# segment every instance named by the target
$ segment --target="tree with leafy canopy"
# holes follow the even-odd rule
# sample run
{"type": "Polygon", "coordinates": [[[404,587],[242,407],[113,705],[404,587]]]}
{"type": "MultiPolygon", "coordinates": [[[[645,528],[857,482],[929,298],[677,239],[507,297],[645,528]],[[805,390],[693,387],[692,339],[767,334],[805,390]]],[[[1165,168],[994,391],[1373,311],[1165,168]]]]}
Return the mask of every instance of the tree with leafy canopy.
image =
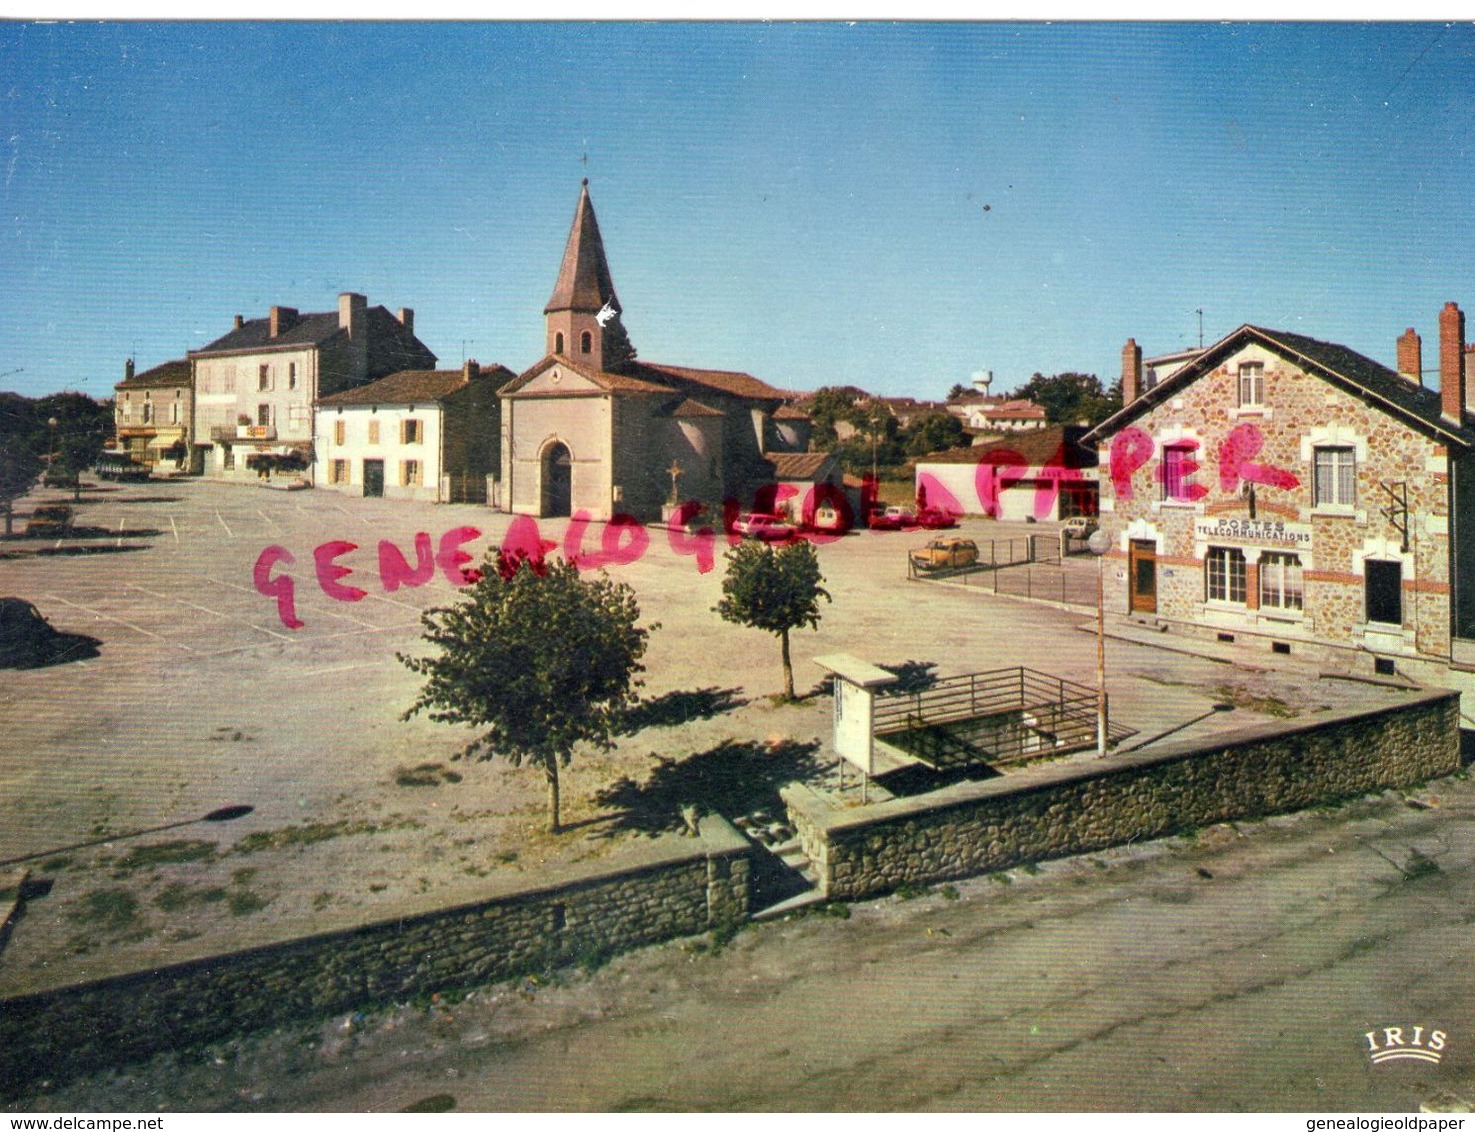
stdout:
{"type": "Polygon", "coordinates": [[[957,402],[966,396],[971,391],[960,383],[955,383],[949,390],[946,396],[946,401],[949,403],[957,402]]]}
{"type": "Polygon", "coordinates": [[[411,708],[400,718],[407,720],[424,709],[432,721],[467,725],[483,729],[457,757],[491,758],[500,753],[516,767],[526,761],[542,769],[548,788],[548,830],[560,833],[559,767],[569,765],[575,746],[582,741],[608,751],[626,712],[635,702],[649,630],[635,625],[640,613],[632,588],[604,577],[583,577],[572,562],[550,562],[498,551],[485,569],[466,572],[473,580],[455,604],[422,613],[426,641],[440,650],[437,656],[418,658],[397,654],[399,661],[428,679],[411,708]]]}
{"type": "Polygon", "coordinates": [[[943,410],[919,415],[903,430],[903,441],[908,455],[917,456],[968,445],[968,437],[960,420],[955,416],[943,410]]]}
{"type": "Polygon", "coordinates": [[[789,637],[790,630],[802,627],[817,628],[820,618],[819,599],[833,600],[823,587],[816,547],[805,541],[794,541],[778,548],[756,541],[745,541],[727,553],[727,570],[722,584],[723,596],[714,610],[725,620],[770,632],[780,637],[786,699],[795,699],[789,637]]]}
{"type": "Polygon", "coordinates": [[[41,470],[41,460],[33,436],[35,425],[34,403],[29,399],[11,392],[0,392],[0,500],[5,512],[5,535],[12,535],[12,504],[30,489],[41,470]]]}
{"type": "Polygon", "coordinates": [[[1050,424],[1075,424],[1081,422],[1091,425],[1098,424],[1122,406],[1119,383],[1107,390],[1095,375],[1067,372],[1049,376],[1037,373],[1013,394],[1017,397],[1028,399],[1045,409],[1050,424]]]}

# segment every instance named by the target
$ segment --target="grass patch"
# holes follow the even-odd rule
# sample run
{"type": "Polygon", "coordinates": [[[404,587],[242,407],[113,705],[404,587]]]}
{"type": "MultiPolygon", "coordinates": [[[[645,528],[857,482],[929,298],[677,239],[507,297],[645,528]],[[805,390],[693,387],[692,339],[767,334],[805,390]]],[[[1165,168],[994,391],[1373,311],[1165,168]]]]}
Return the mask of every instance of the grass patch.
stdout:
{"type": "Polygon", "coordinates": [[[426,762],[413,767],[402,766],[396,769],[393,782],[402,787],[435,787],[447,783],[457,783],[462,781],[462,775],[445,767],[441,762],[426,762]]]}
{"type": "Polygon", "coordinates": [[[227,898],[226,890],[218,887],[199,888],[176,882],[168,885],[154,897],[153,904],[167,912],[177,911],[194,906],[221,902],[227,898]]]}
{"type": "Polygon", "coordinates": [[[1011,877],[1005,871],[988,874],[990,880],[1001,885],[1012,885],[1013,881],[1011,877]]]}
{"type": "Polygon", "coordinates": [[[938,890],[940,895],[946,900],[951,901],[956,901],[960,899],[960,892],[953,884],[945,884],[938,890]]]}
{"type": "Polygon", "coordinates": [[[930,886],[920,886],[905,882],[894,890],[895,894],[903,900],[911,900],[929,894],[932,890],[930,886]]]}
{"type": "Polygon", "coordinates": [[[139,904],[136,897],[124,888],[108,888],[89,892],[81,903],[81,907],[69,914],[73,920],[93,926],[103,932],[119,932],[134,926],[137,921],[139,904]]]}
{"type": "Polygon", "coordinates": [[[56,872],[73,865],[74,858],[68,855],[63,855],[46,859],[38,867],[41,872],[56,872]]]}
{"type": "Polygon", "coordinates": [[[827,903],[823,907],[823,914],[829,917],[848,920],[851,916],[851,910],[848,904],[840,902],[827,903]]]}
{"type": "Polygon", "coordinates": [[[255,867],[245,867],[232,871],[232,882],[241,885],[248,885],[258,873],[259,869],[255,867]]]}
{"type": "Polygon", "coordinates": [[[1213,697],[1220,702],[1230,704],[1238,708],[1277,718],[1292,718],[1300,713],[1283,700],[1273,695],[1257,695],[1240,686],[1234,685],[1221,685],[1214,689],[1213,697]]]}
{"type": "Polygon", "coordinates": [[[325,891],[317,893],[313,900],[311,906],[314,911],[322,911],[331,903],[334,898],[331,893],[325,891]]]}
{"type": "Polygon", "coordinates": [[[154,867],[160,865],[196,862],[208,860],[215,856],[217,849],[215,843],[209,841],[184,839],[146,845],[137,846],[118,861],[116,867],[123,870],[154,867]]]}
{"type": "Polygon", "coordinates": [[[414,827],[419,824],[410,820],[380,824],[345,819],[329,823],[309,823],[249,834],[236,843],[232,851],[244,855],[257,852],[277,850],[298,846],[305,846],[345,836],[380,832],[391,828],[414,827]]]}
{"type": "Polygon", "coordinates": [[[228,906],[232,916],[244,916],[254,914],[266,908],[271,901],[250,890],[242,888],[230,892],[228,896],[228,906]]]}

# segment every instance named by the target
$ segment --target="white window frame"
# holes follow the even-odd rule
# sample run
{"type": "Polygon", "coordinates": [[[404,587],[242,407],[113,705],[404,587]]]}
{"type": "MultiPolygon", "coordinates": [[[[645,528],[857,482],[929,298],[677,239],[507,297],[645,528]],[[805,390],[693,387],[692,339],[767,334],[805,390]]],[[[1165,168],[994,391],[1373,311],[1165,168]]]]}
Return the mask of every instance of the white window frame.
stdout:
{"type": "Polygon", "coordinates": [[[1238,406],[1242,408],[1259,408],[1265,406],[1264,363],[1257,361],[1246,361],[1239,364],[1237,374],[1238,406]]]}
{"type": "Polygon", "coordinates": [[[1206,600],[1213,603],[1242,607],[1246,605],[1247,589],[1247,562],[1242,548],[1234,547],[1210,546],[1207,551],[1204,560],[1206,600]],[[1237,582],[1238,597],[1234,596],[1237,582]]]}
{"type": "Polygon", "coordinates": [[[1304,611],[1304,565],[1297,553],[1277,551],[1266,551],[1261,553],[1258,564],[1259,584],[1259,601],[1261,609],[1284,613],[1300,613],[1304,611]]]}
{"type": "Polygon", "coordinates": [[[1356,449],[1350,445],[1317,445],[1312,450],[1313,507],[1355,507],[1357,494],[1356,484],[1357,464],[1356,449]],[[1326,464],[1329,479],[1323,480],[1323,455],[1331,457],[1326,464]]]}

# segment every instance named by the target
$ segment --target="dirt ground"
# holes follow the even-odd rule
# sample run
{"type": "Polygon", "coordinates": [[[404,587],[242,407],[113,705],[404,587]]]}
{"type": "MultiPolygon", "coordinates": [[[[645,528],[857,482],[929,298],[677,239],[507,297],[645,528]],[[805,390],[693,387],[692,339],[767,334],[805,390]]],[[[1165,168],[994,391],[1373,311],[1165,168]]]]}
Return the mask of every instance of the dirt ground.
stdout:
{"type": "MultiPolygon", "coordinates": [[[[565,818],[575,829],[555,839],[542,832],[545,793],[539,775],[498,762],[456,762],[467,733],[420,718],[401,721],[418,681],[394,656],[421,651],[419,611],[455,598],[445,577],[387,594],[377,578],[377,541],[388,538],[409,554],[416,534],[472,525],[483,533],[466,548],[476,555],[502,539],[509,518],[472,505],[436,506],[191,481],[155,482],[87,492],[77,510],[85,539],[0,541],[0,591],[32,600],[57,628],[97,640],[93,656],[46,668],[6,671],[0,698],[0,860],[86,843],[28,866],[54,883],[49,896],[31,901],[0,959],[0,990],[16,992],[223,947],[284,937],[415,894],[460,891],[495,873],[556,870],[561,862],[618,852],[622,838],[642,835],[619,818],[632,804],[673,801],[647,789],[673,761],[728,815],[775,802],[779,781],[829,769],[829,702],[821,695],[782,705],[777,641],[716,617],[722,567],[704,575],[656,529],[644,557],[611,573],[635,588],[651,637],[640,727],[609,753],[580,752],[564,781],[565,818]],[[288,549],[302,629],[289,630],[251,581],[254,562],[268,544],[288,549]],[[329,600],[314,581],[313,548],[334,539],[359,545],[340,559],[368,595],[355,604],[329,600]],[[235,804],[255,807],[246,818],[127,837],[235,804]]],[[[796,683],[815,692],[823,675],[812,657],[844,650],[876,663],[933,665],[940,676],[1021,664],[1092,684],[1096,647],[1083,614],[905,578],[905,554],[924,534],[863,532],[820,549],[832,597],[818,631],[794,635],[796,683]]],[[[1316,679],[1315,670],[1287,661],[1275,672],[1252,671],[1114,640],[1108,647],[1113,724],[1144,738],[1203,716],[1184,737],[1388,695],[1366,686],[1316,679]]],[[[1021,532],[970,519],[961,533],[982,540],[1021,532]]],[[[563,542],[567,522],[544,523],[543,536],[563,542]]]]}

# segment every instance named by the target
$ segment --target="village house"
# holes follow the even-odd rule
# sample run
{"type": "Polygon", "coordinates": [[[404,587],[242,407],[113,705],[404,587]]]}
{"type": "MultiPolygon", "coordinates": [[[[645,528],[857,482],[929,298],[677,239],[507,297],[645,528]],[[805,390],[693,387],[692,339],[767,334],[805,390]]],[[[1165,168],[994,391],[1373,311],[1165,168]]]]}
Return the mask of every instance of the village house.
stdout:
{"type": "Polygon", "coordinates": [[[313,459],[313,404],[320,398],[404,370],[433,370],[436,356],[414,336],[413,310],[402,309],[396,317],[382,306],[370,307],[362,294],[342,293],[337,311],[301,314],[295,308],[273,306],[267,318],[247,320],[237,314],[232,330],[201,349],[189,352],[195,401],[193,436],[203,474],[226,478],[250,478],[267,459],[276,466],[308,467],[313,459]]]}
{"type": "Polygon", "coordinates": [[[747,374],[639,361],[628,337],[585,181],[552,295],[545,308],[546,356],[503,388],[501,474],[495,503],[506,511],[536,516],[565,516],[579,510],[600,521],[622,512],[647,521],[669,515],[677,503],[695,499],[718,511],[727,498],[749,506],[759,488],[773,483],[772,453],[804,450],[808,424],[786,407],[792,396],[747,374]]]}
{"type": "Polygon", "coordinates": [[[115,385],[114,416],[118,449],[139,463],[154,467],[162,463],[180,470],[188,470],[193,404],[190,364],[187,358],[171,361],[136,374],[134,360],[130,357],[125,363],[125,378],[115,385]]]}
{"type": "Polygon", "coordinates": [[[516,376],[504,366],[480,367],[476,361],[466,361],[461,370],[407,370],[322,398],[315,405],[317,458],[313,466],[313,485],[363,496],[445,502],[487,502],[487,477],[494,475],[500,461],[500,420],[498,388],[516,376]]]}
{"type": "Polygon", "coordinates": [[[1411,328],[1396,341],[1397,372],[1345,347],[1288,332],[1244,325],[1144,389],[1142,350],[1129,338],[1122,356],[1123,407],[1087,438],[1100,446],[1101,522],[1113,541],[1109,607],[1169,630],[1277,653],[1305,655],[1352,672],[1406,675],[1422,682],[1475,688],[1464,673],[1475,672],[1475,396],[1467,381],[1463,313],[1451,302],[1439,314],[1438,389],[1421,385],[1421,339],[1411,328]]]}

